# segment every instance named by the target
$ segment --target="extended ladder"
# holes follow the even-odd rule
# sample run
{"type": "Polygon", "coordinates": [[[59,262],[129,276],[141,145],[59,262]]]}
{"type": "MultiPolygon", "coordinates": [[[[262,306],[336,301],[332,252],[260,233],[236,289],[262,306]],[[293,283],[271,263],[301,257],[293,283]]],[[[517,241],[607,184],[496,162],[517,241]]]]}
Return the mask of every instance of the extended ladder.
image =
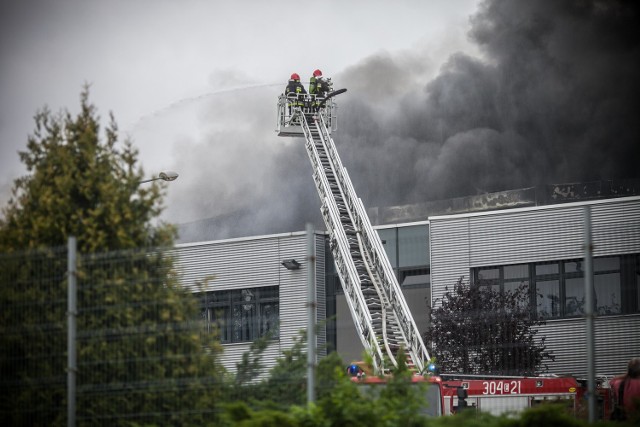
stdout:
{"type": "MultiPolygon", "coordinates": [[[[423,372],[429,355],[406,303],[397,280],[378,235],[371,225],[362,203],[356,194],[346,170],[342,165],[330,133],[332,127],[327,125],[327,118],[335,122],[335,106],[332,102],[317,112],[310,112],[299,106],[293,107],[287,122],[282,114],[282,127],[298,127],[306,140],[305,146],[313,168],[313,178],[322,203],[321,210],[329,235],[331,249],[350,311],[363,346],[372,356],[375,371],[381,373],[389,367],[384,365],[387,360],[397,366],[396,356],[400,347],[404,348],[409,367],[418,372],[423,372]]],[[[295,136],[289,133],[285,136],[295,136]]]]}

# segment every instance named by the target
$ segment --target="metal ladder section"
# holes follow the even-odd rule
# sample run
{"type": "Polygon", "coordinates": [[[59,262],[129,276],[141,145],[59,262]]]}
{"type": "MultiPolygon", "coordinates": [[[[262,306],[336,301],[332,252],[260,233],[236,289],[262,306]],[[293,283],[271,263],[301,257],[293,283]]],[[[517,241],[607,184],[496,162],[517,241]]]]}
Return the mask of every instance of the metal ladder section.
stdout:
{"type": "Polygon", "coordinates": [[[371,225],[361,200],[357,196],[347,172],[342,164],[322,114],[300,113],[301,126],[306,140],[306,149],[313,167],[313,177],[322,203],[321,211],[329,233],[330,246],[356,328],[364,347],[372,357],[375,371],[381,374],[388,370],[387,361],[396,366],[396,355],[401,346],[404,348],[409,368],[422,373],[429,358],[428,353],[401,291],[397,280],[378,235],[371,225]]]}

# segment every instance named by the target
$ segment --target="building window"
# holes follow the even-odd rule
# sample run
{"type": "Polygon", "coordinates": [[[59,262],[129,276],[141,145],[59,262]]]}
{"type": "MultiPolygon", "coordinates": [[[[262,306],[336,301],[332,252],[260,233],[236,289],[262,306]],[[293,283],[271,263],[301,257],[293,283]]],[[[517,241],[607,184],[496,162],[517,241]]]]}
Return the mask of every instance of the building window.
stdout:
{"type": "MultiPolygon", "coordinates": [[[[531,306],[537,315],[546,319],[582,316],[586,313],[585,285],[584,280],[584,261],[581,259],[505,266],[474,268],[472,272],[475,283],[481,286],[487,286],[502,292],[514,289],[523,284],[530,288],[531,306]]],[[[593,258],[594,310],[599,315],[610,315],[640,311],[640,257],[635,256],[635,265],[623,261],[629,257],[610,256],[593,258]],[[638,300],[636,304],[623,306],[622,295],[626,293],[638,300]],[[634,270],[633,280],[624,280],[630,269],[634,270]]]]}
{"type": "Polygon", "coordinates": [[[400,227],[397,229],[398,235],[398,268],[429,265],[429,232],[427,224],[415,226],[400,227]]]}
{"type": "Polygon", "coordinates": [[[397,236],[397,228],[390,228],[386,229],[378,229],[377,231],[381,240],[384,249],[393,269],[397,268],[397,250],[398,252],[397,243],[398,243],[397,236]]]}
{"type": "Polygon", "coordinates": [[[205,331],[210,332],[217,330],[221,343],[249,342],[271,333],[274,339],[279,337],[279,289],[276,285],[271,287],[251,288],[232,290],[207,292],[200,294],[201,299],[202,315],[205,331]]]}
{"type": "Polygon", "coordinates": [[[399,284],[403,287],[430,287],[429,250],[429,230],[427,225],[418,225],[416,226],[409,226],[377,229],[381,241],[386,254],[395,273],[399,284]]]}
{"type": "Polygon", "coordinates": [[[512,291],[523,285],[529,285],[529,268],[527,264],[520,264],[518,265],[504,266],[476,269],[474,280],[477,285],[490,287],[495,291],[512,291]]]}
{"type": "Polygon", "coordinates": [[[399,283],[403,288],[408,287],[422,287],[420,288],[430,287],[430,272],[428,268],[416,268],[412,269],[399,269],[399,283]]]}
{"type": "Polygon", "coordinates": [[[605,258],[596,258],[593,260],[595,300],[595,308],[598,314],[602,315],[611,314],[619,314],[622,312],[621,307],[621,287],[622,283],[621,278],[621,266],[619,257],[609,257],[605,258]]]}
{"type": "Polygon", "coordinates": [[[428,267],[430,263],[429,246],[429,229],[427,225],[418,225],[414,226],[408,226],[389,228],[376,229],[392,267],[395,269],[402,268],[428,267]]]}
{"type": "MultiPolygon", "coordinates": [[[[621,274],[620,257],[593,258],[594,311],[599,315],[616,314],[621,314],[621,274]]],[[[583,260],[570,260],[554,264],[559,268],[554,281],[558,283],[558,291],[557,298],[565,303],[560,305],[561,310],[545,317],[572,317],[585,315],[586,309],[586,304],[583,260]]],[[[538,276],[535,281],[538,283],[538,276]]],[[[546,314],[538,312],[542,315],[546,314]]]]}
{"type": "MultiPolygon", "coordinates": [[[[512,265],[475,269],[474,276],[474,283],[480,286],[490,287],[494,292],[513,292],[522,286],[529,292],[529,264],[512,265]]],[[[528,301],[521,301],[521,308],[527,309],[530,305],[528,301]]]]}

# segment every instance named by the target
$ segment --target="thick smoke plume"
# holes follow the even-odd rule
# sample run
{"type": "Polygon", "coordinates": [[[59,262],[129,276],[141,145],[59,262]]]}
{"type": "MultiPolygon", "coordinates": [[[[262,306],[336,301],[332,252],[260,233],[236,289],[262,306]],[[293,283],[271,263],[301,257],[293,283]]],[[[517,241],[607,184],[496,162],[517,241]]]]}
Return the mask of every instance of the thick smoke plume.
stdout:
{"type": "MultiPolygon", "coordinates": [[[[479,59],[460,54],[451,56],[435,79],[416,86],[399,100],[353,91],[345,104],[344,133],[339,137],[353,150],[342,149],[344,159],[369,205],[409,203],[560,182],[638,177],[640,172],[639,120],[639,29],[636,3],[609,1],[495,1],[484,2],[471,21],[470,35],[485,55],[479,59]],[[385,104],[384,116],[367,112],[366,104],[385,104]]],[[[356,67],[344,76],[345,81],[358,79],[357,88],[404,84],[403,70],[382,79],[375,78],[374,62],[356,67]]]]}
{"type": "MultiPolygon", "coordinates": [[[[424,52],[379,55],[365,60],[333,78],[335,85],[350,90],[339,101],[339,131],[334,136],[340,155],[366,207],[414,203],[545,184],[640,177],[639,65],[639,44],[638,7],[634,1],[563,1],[493,0],[482,3],[470,22],[469,36],[481,50],[481,57],[455,53],[443,64],[435,77],[424,52]]],[[[263,137],[275,124],[275,99],[281,88],[274,88],[244,101],[250,105],[233,130],[212,129],[205,139],[194,145],[182,162],[201,162],[211,175],[193,182],[202,182],[200,218],[217,217],[211,221],[198,223],[198,239],[185,235],[186,241],[304,229],[304,222],[313,221],[320,229],[319,204],[302,141],[263,137]],[[215,182],[231,181],[216,189],[215,182]]],[[[220,110],[227,100],[219,99],[213,109],[220,110]]]]}

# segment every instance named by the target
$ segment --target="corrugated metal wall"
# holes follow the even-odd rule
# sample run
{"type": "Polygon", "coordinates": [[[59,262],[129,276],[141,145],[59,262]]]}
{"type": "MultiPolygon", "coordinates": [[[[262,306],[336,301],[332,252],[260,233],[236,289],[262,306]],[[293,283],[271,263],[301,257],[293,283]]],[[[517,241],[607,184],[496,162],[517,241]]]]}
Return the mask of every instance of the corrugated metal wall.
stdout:
{"type": "MultiPolygon", "coordinates": [[[[461,277],[468,282],[471,267],[491,266],[579,258],[583,257],[583,238],[584,204],[591,207],[594,256],[615,255],[640,253],[640,197],[628,197],[615,199],[478,213],[430,217],[431,273],[432,297],[434,301],[445,293],[445,286],[451,286],[461,277]]],[[[640,315],[597,318],[598,349],[599,355],[597,368],[599,373],[620,373],[630,356],[640,356],[640,315]]],[[[585,363],[584,342],[584,321],[573,319],[552,321],[543,330],[557,357],[552,370],[573,371],[585,363]]]]}
{"type": "MultiPolygon", "coordinates": [[[[186,288],[196,292],[271,286],[279,286],[280,338],[265,350],[262,361],[265,367],[265,373],[274,366],[277,358],[281,356],[282,351],[291,347],[294,337],[307,328],[307,237],[305,232],[283,234],[191,244],[178,245],[175,250],[177,260],[176,265],[180,281],[186,288]],[[301,269],[289,271],[280,264],[283,260],[292,258],[301,263],[301,269]]],[[[324,235],[315,233],[316,260],[316,289],[318,305],[317,322],[323,322],[325,318],[325,301],[324,235]]],[[[236,363],[241,360],[242,354],[249,350],[250,343],[223,344],[224,350],[222,362],[229,370],[235,370],[236,363]]],[[[326,335],[322,327],[317,338],[319,355],[325,355],[326,335]]]]}
{"type": "Polygon", "coordinates": [[[430,252],[432,304],[443,296],[446,287],[451,287],[461,276],[465,282],[469,280],[469,253],[470,249],[469,236],[469,218],[458,218],[444,219],[430,222],[430,252]]]}
{"type": "MultiPolygon", "coordinates": [[[[640,357],[640,315],[628,315],[624,316],[612,316],[596,317],[595,324],[595,353],[596,375],[611,376],[625,373],[629,359],[633,357],[640,357]]],[[[586,328],[585,319],[571,319],[550,321],[540,329],[540,335],[546,337],[546,343],[550,349],[554,349],[555,360],[551,365],[551,372],[558,374],[573,374],[579,376],[586,376],[587,370],[586,343],[586,328]]]]}
{"type": "Polygon", "coordinates": [[[316,268],[315,272],[316,278],[316,290],[317,316],[316,316],[319,327],[317,329],[316,341],[317,345],[317,353],[319,358],[325,356],[327,353],[327,340],[325,323],[326,315],[326,307],[325,254],[325,235],[316,235],[315,243],[316,259],[316,268]]]}

